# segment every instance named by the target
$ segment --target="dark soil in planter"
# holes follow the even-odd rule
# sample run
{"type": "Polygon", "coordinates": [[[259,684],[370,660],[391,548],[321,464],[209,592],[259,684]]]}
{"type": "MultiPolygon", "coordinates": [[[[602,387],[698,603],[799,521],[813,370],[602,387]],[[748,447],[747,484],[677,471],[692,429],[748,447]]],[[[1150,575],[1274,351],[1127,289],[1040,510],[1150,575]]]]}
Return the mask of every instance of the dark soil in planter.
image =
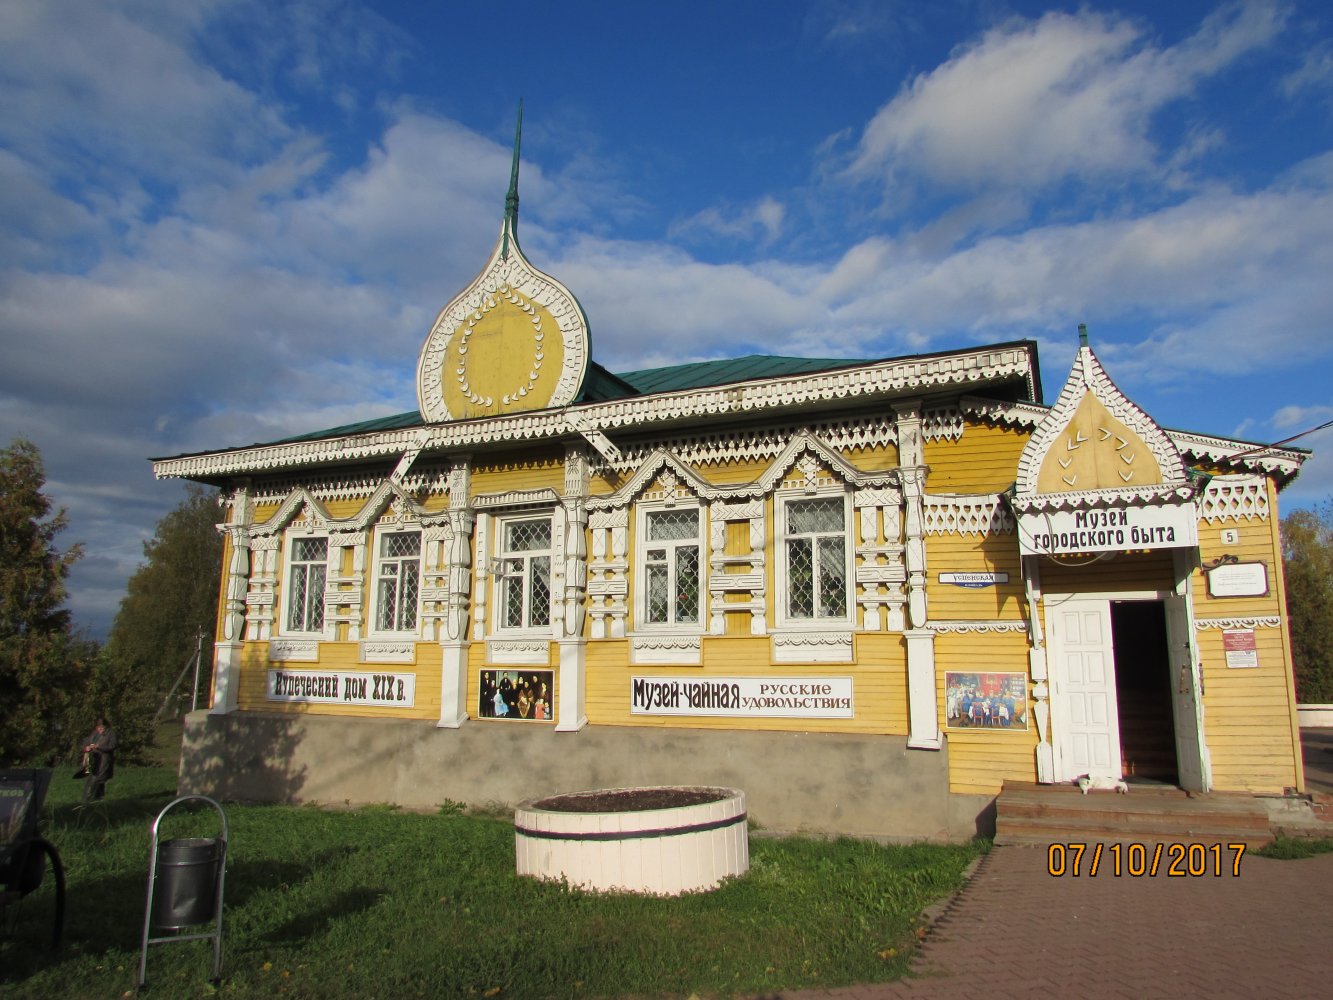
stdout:
{"type": "Polygon", "coordinates": [[[549,797],[533,803],[534,808],[552,811],[575,813],[634,812],[695,805],[719,801],[729,797],[730,791],[721,789],[690,787],[656,787],[650,788],[587,791],[549,797]]]}

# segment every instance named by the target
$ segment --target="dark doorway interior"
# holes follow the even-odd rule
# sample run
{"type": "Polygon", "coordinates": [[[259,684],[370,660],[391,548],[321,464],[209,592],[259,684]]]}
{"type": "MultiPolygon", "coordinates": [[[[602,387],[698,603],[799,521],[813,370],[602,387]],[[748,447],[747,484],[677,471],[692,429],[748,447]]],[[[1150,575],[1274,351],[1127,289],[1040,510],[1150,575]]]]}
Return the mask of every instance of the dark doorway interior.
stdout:
{"type": "Polygon", "coordinates": [[[1160,601],[1116,601],[1111,604],[1112,634],[1115,652],[1115,671],[1123,767],[1127,779],[1177,783],[1178,777],[1164,603],[1160,601]]]}

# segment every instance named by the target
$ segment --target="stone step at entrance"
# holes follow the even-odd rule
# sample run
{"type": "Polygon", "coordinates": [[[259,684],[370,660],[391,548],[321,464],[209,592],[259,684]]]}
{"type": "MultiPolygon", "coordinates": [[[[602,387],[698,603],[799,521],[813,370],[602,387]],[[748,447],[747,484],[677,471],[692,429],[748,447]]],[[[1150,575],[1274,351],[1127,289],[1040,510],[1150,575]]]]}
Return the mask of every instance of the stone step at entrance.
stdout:
{"type": "Polygon", "coordinates": [[[1150,842],[1154,843],[1243,842],[1251,849],[1262,847],[1274,840],[1268,812],[1263,803],[1249,795],[1238,793],[1191,794],[1174,787],[1152,784],[1131,784],[1128,795],[1106,790],[1092,790],[1085,796],[1077,786],[1006,781],[996,803],[996,844],[1047,844],[1057,842],[1150,842]]]}

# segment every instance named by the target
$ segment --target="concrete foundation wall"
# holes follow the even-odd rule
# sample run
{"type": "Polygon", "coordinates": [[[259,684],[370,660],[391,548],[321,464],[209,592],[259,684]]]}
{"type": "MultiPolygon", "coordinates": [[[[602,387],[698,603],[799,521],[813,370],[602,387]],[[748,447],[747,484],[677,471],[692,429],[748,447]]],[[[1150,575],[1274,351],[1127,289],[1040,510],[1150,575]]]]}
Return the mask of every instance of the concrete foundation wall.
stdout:
{"type": "Polygon", "coordinates": [[[797,733],[779,733],[598,726],[563,734],[545,726],[473,723],[446,730],[427,722],[250,713],[219,715],[197,712],[187,716],[181,764],[181,793],[201,793],[224,799],[342,804],[393,803],[409,808],[434,808],[448,800],[475,805],[513,805],[533,797],[600,787],[695,784],[735,787],[746,792],[750,817],[765,830],[881,837],[894,840],[962,840],[987,832],[989,799],[949,795],[947,751],[908,750],[903,737],[797,733]]]}

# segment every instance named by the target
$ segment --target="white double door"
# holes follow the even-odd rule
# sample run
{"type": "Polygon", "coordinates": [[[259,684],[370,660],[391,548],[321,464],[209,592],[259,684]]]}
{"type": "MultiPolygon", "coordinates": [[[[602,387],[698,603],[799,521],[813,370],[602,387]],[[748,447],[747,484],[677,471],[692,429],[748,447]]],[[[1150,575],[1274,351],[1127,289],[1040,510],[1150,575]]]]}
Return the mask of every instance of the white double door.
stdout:
{"type": "MultiPolygon", "coordinates": [[[[1051,659],[1052,737],[1056,760],[1056,779],[1068,781],[1084,775],[1113,778],[1123,777],[1115,673],[1115,652],[1111,622],[1110,599],[1052,595],[1046,603],[1049,650],[1051,659]]],[[[1201,735],[1202,721],[1198,696],[1198,669],[1183,599],[1163,594],[1171,684],[1178,776],[1182,788],[1205,791],[1207,766],[1201,735]]]]}

